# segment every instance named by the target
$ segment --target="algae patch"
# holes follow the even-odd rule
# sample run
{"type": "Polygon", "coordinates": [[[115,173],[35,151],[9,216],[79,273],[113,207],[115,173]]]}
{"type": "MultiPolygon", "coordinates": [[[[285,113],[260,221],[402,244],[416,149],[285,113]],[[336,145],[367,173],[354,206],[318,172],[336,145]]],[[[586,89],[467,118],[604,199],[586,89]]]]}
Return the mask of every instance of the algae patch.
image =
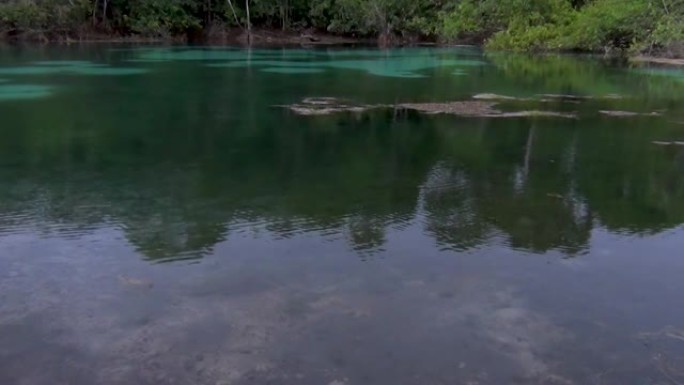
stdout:
{"type": "Polygon", "coordinates": [[[305,68],[326,69],[340,69],[361,71],[374,76],[401,78],[423,78],[428,76],[422,72],[432,69],[444,67],[454,67],[460,76],[468,74],[461,68],[485,65],[485,63],[472,60],[465,60],[443,59],[437,57],[425,56],[412,58],[400,57],[391,57],[370,59],[342,60],[310,60],[306,61],[296,60],[267,60],[258,56],[250,60],[240,60],[206,64],[210,67],[227,68],[260,67],[298,69],[305,68]]]}
{"type": "Polygon", "coordinates": [[[30,75],[52,75],[56,74],[79,75],[101,75],[110,76],[143,74],[149,71],[146,69],[140,68],[112,67],[107,65],[81,61],[44,61],[34,63],[28,66],[0,68],[0,75],[11,75],[15,76],[30,75]]]}

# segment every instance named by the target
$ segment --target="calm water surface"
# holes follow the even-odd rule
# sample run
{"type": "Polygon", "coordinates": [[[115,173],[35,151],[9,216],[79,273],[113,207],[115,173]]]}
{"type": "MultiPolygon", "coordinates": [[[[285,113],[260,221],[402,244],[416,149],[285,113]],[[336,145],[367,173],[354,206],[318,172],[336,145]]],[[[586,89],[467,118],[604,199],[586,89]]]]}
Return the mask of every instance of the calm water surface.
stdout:
{"type": "Polygon", "coordinates": [[[631,68],[582,57],[483,55],[475,49],[331,50],[246,50],[193,47],[85,47],[0,48],[0,385],[248,384],[383,385],[494,384],[671,385],[684,384],[684,146],[662,144],[684,140],[684,69],[631,68]],[[575,113],[579,118],[472,118],[381,109],[302,117],[280,107],[310,97],[338,97],[369,104],[470,100],[482,92],[532,99],[506,102],[497,107],[507,111],[542,109],[575,113]],[[540,101],[539,93],[592,96],[588,99],[540,101]],[[600,110],[619,110],[660,115],[607,116],[600,110]]]}

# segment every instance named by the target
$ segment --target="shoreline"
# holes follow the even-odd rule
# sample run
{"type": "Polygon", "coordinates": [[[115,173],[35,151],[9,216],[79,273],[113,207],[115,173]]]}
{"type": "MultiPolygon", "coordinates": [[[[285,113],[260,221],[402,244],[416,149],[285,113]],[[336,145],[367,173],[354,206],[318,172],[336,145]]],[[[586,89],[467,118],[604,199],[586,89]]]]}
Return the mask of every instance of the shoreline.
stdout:
{"type": "Polygon", "coordinates": [[[352,45],[356,44],[363,45],[376,44],[378,40],[371,38],[346,36],[315,32],[300,33],[295,31],[286,31],[266,29],[254,29],[251,33],[251,44],[248,44],[247,32],[239,28],[211,30],[196,34],[149,37],[138,35],[124,35],[101,33],[86,33],[79,37],[67,36],[51,36],[41,33],[37,34],[30,32],[15,35],[10,38],[6,36],[0,36],[0,45],[15,45],[30,44],[53,45],[92,44],[180,44],[178,43],[217,45],[264,46],[280,45],[287,46],[304,45],[308,46],[325,45],[352,45]]]}
{"type": "MultiPolygon", "coordinates": [[[[146,37],[138,35],[131,35],[125,36],[114,34],[99,33],[87,34],[79,38],[66,37],[50,38],[42,34],[38,35],[26,34],[27,36],[19,35],[9,39],[5,36],[0,36],[0,46],[29,44],[50,45],[105,44],[150,44],[171,45],[178,44],[253,47],[257,48],[278,46],[282,47],[347,46],[376,46],[382,48],[390,48],[412,46],[423,46],[446,47],[460,46],[461,44],[446,43],[427,39],[406,39],[394,40],[390,45],[382,44],[381,39],[377,38],[337,35],[324,32],[311,31],[302,33],[298,32],[259,28],[252,31],[250,45],[248,41],[246,31],[239,28],[229,28],[225,29],[204,31],[201,36],[186,36],[180,35],[172,36],[146,37]]],[[[675,58],[662,56],[638,55],[625,57],[630,63],[641,64],[652,64],[674,66],[684,66],[684,58],[675,58]]]]}

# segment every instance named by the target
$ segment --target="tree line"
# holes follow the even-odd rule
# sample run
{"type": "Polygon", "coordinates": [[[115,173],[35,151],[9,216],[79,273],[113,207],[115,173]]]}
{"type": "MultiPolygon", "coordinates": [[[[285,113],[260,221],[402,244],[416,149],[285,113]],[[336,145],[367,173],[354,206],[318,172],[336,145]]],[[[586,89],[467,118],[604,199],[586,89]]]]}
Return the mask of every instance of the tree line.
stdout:
{"type": "Polygon", "coordinates": [[[422,41],[482,43],[492,49],[529,50],[568,50],[618,52],[648,52],[674,56],[684,55],[684,0],[0,0],[0,38],[38,37],[45,40],[77,38],[94,33],[161,38],[185,38],[189,36],[209,36],[216,31],[241,31],[250,37],[253,28],[292,32],[313,31],[352,37],[378,38],[380,42],[386,44],[422,41]]]}

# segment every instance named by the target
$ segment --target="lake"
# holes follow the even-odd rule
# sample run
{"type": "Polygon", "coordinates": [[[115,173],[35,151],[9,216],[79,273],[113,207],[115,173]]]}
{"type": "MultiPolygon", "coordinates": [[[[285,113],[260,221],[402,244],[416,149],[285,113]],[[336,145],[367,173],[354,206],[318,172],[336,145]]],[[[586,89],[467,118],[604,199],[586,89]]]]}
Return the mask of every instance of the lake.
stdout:
{"type": "Polygon", "coordinates": [[[81,46],[0,47],[0,383],[10,385],[168,385],[316,384],[325,385],[445,384],[676,385],[684,382],[684,69],[631,66],[590,57],[484,54],[475,48],[335,49],[236,49],[221,47],[81,46]]]}

